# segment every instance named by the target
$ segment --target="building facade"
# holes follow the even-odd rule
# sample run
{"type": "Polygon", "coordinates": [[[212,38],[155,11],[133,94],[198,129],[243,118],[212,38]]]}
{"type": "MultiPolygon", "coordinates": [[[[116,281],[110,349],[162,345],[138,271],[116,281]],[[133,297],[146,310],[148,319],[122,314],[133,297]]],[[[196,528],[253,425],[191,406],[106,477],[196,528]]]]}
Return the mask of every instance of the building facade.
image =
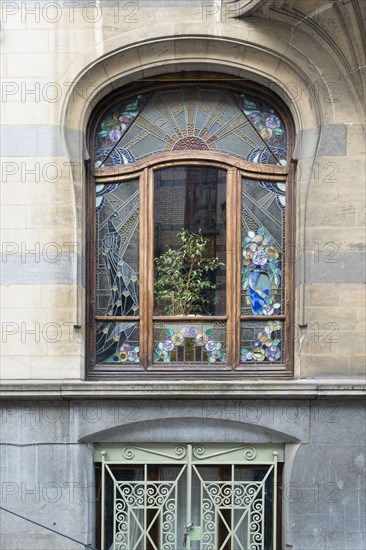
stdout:
{"type": "Polygon", "coordinates": [[[7,550],[97,548],[102,550],[163,549],[357,550],[365,548],[365,271],[364,254],[365,134],[365,3],[360,1],[173,0],[2,2],[2,176],[1,547],[7,550]],[[203,235],[206,245],[197,265],[207,267],[209,286],[190,295],[190,307],[179,305],[183,291],[169,299],[187,267],[187,253],[174,284],[164,283],[161,259],[165,251],[178,251],[180,231],[203,235]],[[220,264],[208,269],[215,257],[220,264]]]}

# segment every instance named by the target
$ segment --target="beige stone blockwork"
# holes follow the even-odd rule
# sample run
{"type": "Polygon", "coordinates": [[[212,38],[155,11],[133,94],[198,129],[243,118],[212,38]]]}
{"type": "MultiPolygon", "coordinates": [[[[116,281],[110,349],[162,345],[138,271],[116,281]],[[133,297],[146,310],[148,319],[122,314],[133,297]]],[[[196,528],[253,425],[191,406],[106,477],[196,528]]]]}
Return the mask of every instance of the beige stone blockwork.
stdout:
{"type": "MultiPolygon", "coordinates": [[[[306,307],[306,317],[308,325],[316,323],[325,330],[332,332],[332,326],[338,330],[359,330],[358,313],[364,312],[364,308],[361,302],[357,308],[344,303],[343,307],[334,307],[330,299],[327,306],[319,307],[306,307]]],[[[328,297],[328,293],[325,288],[324,291],[328,297]]]]}
{"type": "Polygon", "coordinates": [[[25,285],[18,284],[14,285],[1,285],[0,289],[1,293],[1,302],[3,308],[33,308],[38,307],[41,302],[41,293],[42,285],[25,285]]]}
{"type": "Polygon", "coordinates": [[[26,211],[26,207],[21,205],[13,206],[8,205],[5,207],[4,205],[1,209],[1,225],[3,229],[22,229],[26,227],[25,222],[26,211]]]}
{"type": "Polygon", "coordinates": [[[362,306],[365,302],[366,298],[366,286],[359,284],[360,285],[352,284],[343,284],[337,285],[339,289],[340,297],[340,304],[344,304],[353,305],[357,306],[358,305],[362,306]]]}
{"type": "Polygon", "coordinates": [[[21,302],[16,306],[11,305],[7,307],[4,305],[1,310],[1,329],[3,332],[2,340],[1,338],[2,343],[6,343],[8,340],[13,338],[12,334],[20,334],[21,327],[21,323],[24,323],[25,319],[24,313],[26,305],[25,306],[25,299],[23,305],[21,302]]]}
{"type": "Polygon", "coordinates": [[[24,356],[47,355],[47,343],[43,337],[41,328],[35,323],[28,323],[24,322],[19,324],[18,331],[14,334],[8,336],[6,342],[2,341],[2,355],[24,356]]]}
{"type": "Polygon", "coordinates": [[[340,330],[339,331],[336,336],[337,343],[332,344],[332,351],[335,353],[345,354],[346,353],[352,354],[365,355],[366,349],[366,344],[365,335],[364,331],[340,330]]]}
{"type": "Polygon", "coordinates": [[[63,75],[77,57],[77,53],[69,54],[62,53],[55,59],[54,55],[50,53],[40,53],[36,54],[7,54],[7,70],[2,78],[23,78],[32,77],[35,79],[40,78],[49,77],[51,81],[59,81],[61,84],[65,81],[63,75]]]}
{"type": "Polygon", "coordinates": [[[41,294],[38,306],[42,308],[49,308],[52,310],[57,310],[64,307],[67,303],[69,307],[73,302],[77,288],[75,285],[67,284],[59,284],[57,285],[41,285],[41,294]]]}
{"type": "Polygon", "coordinates": [[[26,227],[31,229],[38,228],[46,228],[54,226],[60,227],[65,225],[69,226],[75,222],[75,214],[73,208],[68,205],[58,205],[40,206],[36,205],[30,206],[30,205],[26,207],[26,227]]]}
{"type": "Polygon", "coordinates": [[[345,306],[352,309],[354,305],[362,307],[365,302],[366,296],[366,290],[363,284],[341,283],[337,284],[317,284],[305,285],[306,299],[307,306],[314,307],[331,306],[329,307],[339,306],[345,306]]]}
{"type": "Polygon", "coordinates": [[[2,41],[2,53],[22,53],[31,54],[44,53],[48,51],[49,32],[46,30],[40,30],[36,28],[29,30],[22,29],[21,32],[7,28],[6,35],[4,32],[4,38],[2,41]]]}
{"type": "Polygon", "coordinates": [[[357,207],[357,226],[361,227],[365,227],[366,223],[366,205],[364,204],[358,204],[357,207]]]}
{"type": "Polygon", "coordinates": [[[314,354],[309,355],[302,355],[301,360],[301,378],[318,378],[335,376],[333,377],[348,377],[350,374],[350,356],[336,356],[329,354],[330,355],[321,356],[314,354]]]}
{"type": "Polygon", "coordinates": [[[83,374],[83,360],[78,355],[72,356],[63,355],[50,357],[43,355],[36,356],[36,355],[31,358],[31,378],[34,380],[45,380],[50,379],[54,380],[71,379],[80,379],[83,374]]]}
{"type": "Polygon", "coordinates": [[[333,228],[325,227],[321,228],[317,227],[313,228],[309,227],[307,231],[307,242],[306,249],[313,250],[315,246],[317,251],[324,252],[330,255],[329,259],[336,258],[337,253],[346,251],[357,252],[362,252],[365,248],[364,229],[360,228],[353,228],[351,232],[348,227],[340,228],[333,228]]]}
{"type": "Polygon", "coordinates": [[[64,53],[79,53],[84,49],[90,47],[90,44],[95,44],[98,37],[95,28],[92,26],[86,29],[78,28],[77,29],[72,24],[68,27],[59,27],[48,33],[48,43],[47,45],[49,52],[57,55],[64,53]],[[71,32],[73,28],[75,32],[71,32]]]}
{"type": "Polygon", "coordinates": [[[310,182],[310,188],[308,192],[308,199],[309,203],[319,203],[319,201],[334,202],[339,201],[344,202],[349,201],[354,202],[358,197],[361,201],[365,195],[365,160],[364,155],[359,154],[352,157],[347,156],[339,157],[335,156],[331,157],[319,157],[312,163],[302,160],[297,172],[298,190],[301,191],[301,181],[310,182]]]}
{"type": "Polygon", "coordinates": [[[35,244],[40,242],[40,230],[26,230],[24,227],[20,229],[1,229],[1,239],[3,248],[3,252],[5,255],[5,259],[2,261],[7,261],[7,258],[12,255],[17,254],[22,254],[23,250],[28,250],[33,244],[33,249],[35,244]]]}
{"type": "Polygon", "coordinates": [[[351,197],[344,201],[337,201],[335,202],[327,201],[326,205],[318,203],[307,204],[307,224],[310,226],[322,228],[323,227],[346,228],[357,227],[357,205],[356,198],[351,197]]]}
{"type": "MultiPolygon", "coordinates": [[[[36,205],[39,207],[49,206],[52,210],[52,207],[74,207],[74,191],[72,181],[67,182],[63,181],[55,183],[51,181],[31,181],[34,177],[25,175],[26,181],[11,181],[2,184],[2,203],[9,206],[36,205]]],[[[47,169],[47,163],[40,163],[39,161],[37,170],[39,171],[42,177],[42,170],[48,170],[49,176],[54,169],[52,162],[48,163],[49,169],[47,169]]],[[[24,163],[24,171],[26,170],[25,166],[31,167],[35,167],[35,163],[24,163]]],[[[52,180],[59,176],[52,175],[52,180]]]]}
{"type": "Polygon", "coordinates": [[[31,357],[25,356],[21,356],[5,355],[1,357],[0,374],[0,380],[4,381],[7,380],[14,380],[31,379],[31,357]]]}
{"type": "Polygon", "coordinates": [[[24,320],[27,324],[32,325],[35,323],[39,323],[41,331],[44,326],[49,325],[49,330],[52,330],[52,325],[54,324],[58,326],[63,333],[68,334],[70,329],[74,321],[73,317],[74,311],[73,303],[64,303],[62,307],[55,308],[51,307],[37,308],[28,309],[24,310],[23,315],[24,320]]]}
{"type": "Polygon", "coordinates": [[[49,329],[45,338],[47,341],[47,353],[48,357],[61,356],[82,356],[80,342],[75,338],[70,338],[65,334],[58,331],[53,331],[49,329]]]}
{"type": "MultiPolygon", "coordinates": [[[[17,93],[18,97],[17,101],[8,102],[2,106],[1,120],[3,125],[21,125],[26,133],[26,125],[35,124],[43,124],[49,121],[50,112],[54,108],[51,107],[49,102],[43,100],[41,93],[41,87],[39,94],[36,87],[38,85],[30,82],[25,89],[30,90],[36,90],[35,95],[30,99],[21,100],[22,92],[17,93]]],[[[17,85],[23,88],[25,87],[17,78],[17,85]]],[[[28,99],[31,94],[32,92],[28,94],[28,99]]]]}
{"type": "Polygon", "coordinates": [[[352,376],[360,376],[365,377],[366,375],[366,360],[365,355],[357,355],[357,352],[356,354],[352,354],[350,358],[350,372],[352,376]]]}
{"type": "Polygon", "coordinates": [[[58,230],[57,227],[53,230],[48,228],[41,231],[33,232],[29,235],[26,231],[14,232],[6,232],[8,236],[3,239],[3,252],[6,256],[4,262],[11,262],[14,255],[20,257],[20,263],[19,268],[26,264],[35,264],[42,268],[41,263],[56,265],[61,262],[70,264],[70,271],[73,271],[77,261],[77,254],[84,251],[83,245],[76,239],[72,228],[68,228],[63,231],[58,230]]]}

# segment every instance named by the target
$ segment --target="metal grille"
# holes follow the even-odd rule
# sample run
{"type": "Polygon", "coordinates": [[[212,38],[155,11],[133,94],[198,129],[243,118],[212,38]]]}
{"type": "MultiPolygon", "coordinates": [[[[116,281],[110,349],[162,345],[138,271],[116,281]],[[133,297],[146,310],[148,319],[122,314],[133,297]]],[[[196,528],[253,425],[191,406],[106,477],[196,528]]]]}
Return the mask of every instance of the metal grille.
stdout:
{"type": "Polygon", "coordinates": [[[283,461],[283,446],[238,446],[219,444],[177,446],[165,444],[154,445],[96,446],[95,459],[102,464],[101,549],[109,550],[277,550],[277,464],[283,461]]]}

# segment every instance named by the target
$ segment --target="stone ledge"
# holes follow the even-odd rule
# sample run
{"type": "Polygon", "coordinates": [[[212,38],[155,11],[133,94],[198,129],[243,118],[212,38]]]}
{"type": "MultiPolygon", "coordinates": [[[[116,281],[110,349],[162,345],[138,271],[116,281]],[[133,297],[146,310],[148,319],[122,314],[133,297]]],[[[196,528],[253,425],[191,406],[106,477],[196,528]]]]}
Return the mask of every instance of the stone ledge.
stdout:
{"type": "Polygon", "coordinates": [[[38,382],[14,381],[9,381],[1,385],[0,393],[1,399],[58,399],[62,400],[79,399],[139,398],[144,399],[159,398],[163,399],[172,398],[188,399],[200,397],[204,399],[241,397],[258,399],[303,398],[311,399],[335,397],[361,398],[366,396],[366,382],[364,378],[338,380],[334,379],[319,380],[309,379],[286,381],[260,381],[256,380],[238,381],[186,380],[160,380],[138,381],[134,380],[116,381],[47,381],[38,382]]]}

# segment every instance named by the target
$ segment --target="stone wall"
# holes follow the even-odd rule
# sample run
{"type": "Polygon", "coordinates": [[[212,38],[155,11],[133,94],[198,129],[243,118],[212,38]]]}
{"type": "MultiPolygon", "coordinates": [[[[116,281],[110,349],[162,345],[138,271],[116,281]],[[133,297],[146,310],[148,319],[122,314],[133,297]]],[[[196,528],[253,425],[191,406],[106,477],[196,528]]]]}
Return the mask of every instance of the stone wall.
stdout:
{"type": "MultiPolygon", "coordinates": [[[[117,400],[107,401],[31,401],[2,403],[2,454],[1,505],[87,544],[94,544],[96,495],[93,460],[93,443],[142,443],[157,442],[202,443],[219,442],[240,444],[285,443],[285,460],[281,492],[283,528],[281,549],[308,550],[362,550],[365,546],[364,520],[365,514],[365,411],[359,401],[335,400],[218,400],[117,400]]],[[[77,549],[79,545],[2,512],[2,548],[9,550],[77,549]]]]}
{"type": "Polygon", "coordinates": [[[362,103],[363,75],[364,55],[357,14],[363,8],[356,3],[334,7],[321,0],[317,5],[303,1],[300,6],[252,2],[250,14],[245,15],[244,1],[231,18],[224,14],[234,3],[152,1],[90,3],[4,2],[2,6],[3,33],[2,136],[2,239],[3,351],[2,378],[10,380],[83,379],[85,375],[84,352],[84,205],[85,179],[84,160],[88,157],[84,132],[93,106],[108,92],[141,77],[159,78],[159,74],[187,70],[212,71],[251,79],[277,92],[291,108],[297,131],[294,157],[298,160],[296,210],[296,309],[295,377],[361,376],[364,372],[362,335],[364,330],[364,177],[365,171],[362,103]]]}

